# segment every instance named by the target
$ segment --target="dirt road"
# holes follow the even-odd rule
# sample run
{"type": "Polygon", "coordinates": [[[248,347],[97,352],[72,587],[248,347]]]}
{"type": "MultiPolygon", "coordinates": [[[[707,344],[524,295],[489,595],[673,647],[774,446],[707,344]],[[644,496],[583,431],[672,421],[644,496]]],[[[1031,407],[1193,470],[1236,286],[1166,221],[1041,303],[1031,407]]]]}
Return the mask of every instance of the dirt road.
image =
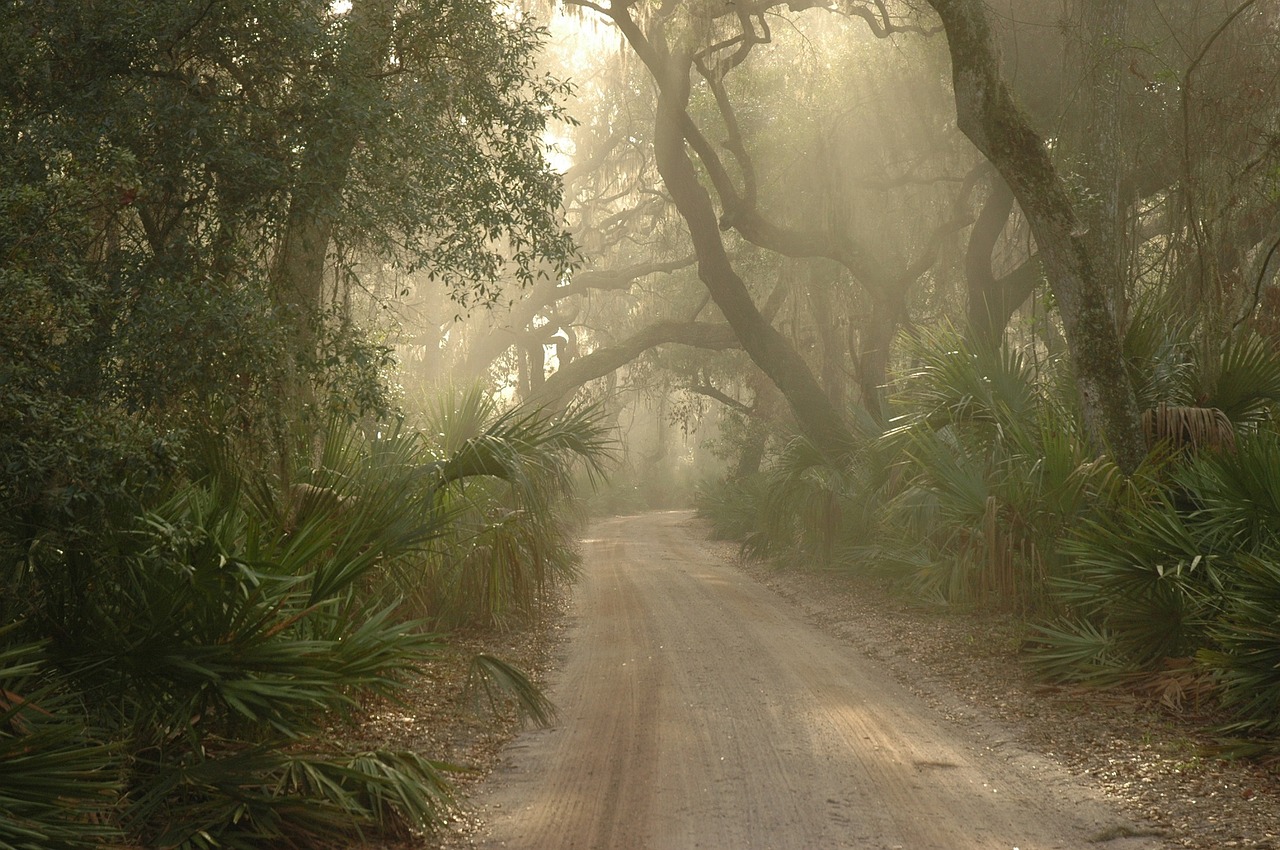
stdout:
{"type": "Polygon", "coordinates": [[[575,592],[572,630],[563,667],[551,686],[560,714],[555,728],[521,734],[474,798],[488,826],[480,847],[539,850],[662,850],[759,848],[809,850],[828,848],[943,850],[1082,848],[1125,850],[1166,846],[1125,820],[1052,763],[940,718],[859,651],[808,624],[793,606],[736,570],[708,547],[687,513],[671,512],[609,519],[595,524],[584,544],[584,577],[575,592]]]}

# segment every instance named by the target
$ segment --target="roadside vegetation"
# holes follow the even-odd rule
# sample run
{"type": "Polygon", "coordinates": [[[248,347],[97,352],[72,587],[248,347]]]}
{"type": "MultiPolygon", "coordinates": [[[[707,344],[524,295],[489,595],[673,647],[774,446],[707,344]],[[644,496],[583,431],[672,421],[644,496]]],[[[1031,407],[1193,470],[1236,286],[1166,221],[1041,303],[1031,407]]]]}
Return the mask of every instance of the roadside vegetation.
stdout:
{"type": "MultiPolygon", "coordinates": [[[[415,685],[415,670],[444,650],[458,627],[508,627],[533,610],[546,589],[573,574],[576,478],[600,474],[612,454],[612,434],[595,409],[497,403],[487,386],[401,388],[383,321],[395,268],[422,267],[459,303],[490,300],[497,278],[554,274],[568,263],[572,244],[557,223],[558,181],[546,163],[539,130],[553,114],[559,83],[531,71],[541,31],[497,17],[488,3],[359,4],[346,14],[325,3],[15,4],[1,12],[0,282],[5,304],[0,347],[0,848],[28,850],[87,847],[244,848],[313,846],[429,828],[451,804],[450,766],[415,751],[345,748],[335,729],[415,685]]],[[[550,706],[522,673],[500,659],[480,655],[473,666],[481,685],[545,722],[550,706]]]]}
{"type": "Polygon", "coordinates": [[[1021,348],[981,346],[950,330],[923,333],[907,344],[909,365],[894,381],[885,428],[864,430],[845,456],[834,459],[815,452],[802,436],[785,443],[774,462],[756,476],[707,485],[699,500],[700,511],[725,538],[739,539],[749,555],[897,578],[909,591],[940,604],[1003,609],[1029,623],[1024,657],[1045,680],[1128,687],[1156,694],[1172,710],[1185,706],[1216,715],[1223,753],[1280,755],[1280,677],[1276,674],[1280,552],[1275,531],[1280,505],[1280,355],[1252,329],[1242,328],[1212,342],[1202,328],[1157,326],[1154,311],[1135,317],[1126,340],[1126,361],[1147,407],[1144,422],[1151,452],[1131,476],[1089,450],[1061,358],[1034,356],[1035,341],[1021,348]]]}

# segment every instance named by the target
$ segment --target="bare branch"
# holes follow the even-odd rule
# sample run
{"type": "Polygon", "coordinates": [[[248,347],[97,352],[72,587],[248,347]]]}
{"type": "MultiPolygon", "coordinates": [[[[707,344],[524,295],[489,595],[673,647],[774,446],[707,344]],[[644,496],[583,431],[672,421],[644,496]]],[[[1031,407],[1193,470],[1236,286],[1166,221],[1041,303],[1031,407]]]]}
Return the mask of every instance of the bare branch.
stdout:
{"type": "Polygon", "coordinates": [[[738,400],[731,397],[713,386],[707,385],[689,385],[681,388],[687,391],[698,394],[715,400],[734,410],[749,416],[755,416],[757,412],[754,407],[749,406],[738,400]]]}
{"type": "Polygon", "coordinates": [[[905,24],[895,23],[890,17],[886,4],[881,0],[874,0],[876,11],[862,5],[854,6],[838,10],[843,14],[862,18],[867,22],[873,34],[878,38],[887,38],[895,34],[909,32],[927,36],[932,36],[942,31],[943,27],[939,25],[928,27],[915,24],[905,24]]]}

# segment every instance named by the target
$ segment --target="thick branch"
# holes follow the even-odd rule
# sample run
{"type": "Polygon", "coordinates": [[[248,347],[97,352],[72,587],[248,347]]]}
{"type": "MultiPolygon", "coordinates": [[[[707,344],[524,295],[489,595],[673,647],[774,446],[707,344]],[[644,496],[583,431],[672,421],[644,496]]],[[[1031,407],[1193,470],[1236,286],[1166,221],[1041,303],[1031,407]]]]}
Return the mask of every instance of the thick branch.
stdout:
{"type": "Polygon", "coordinates": [[[504,326],[494,328],[473,347],[462,369],[465,375],[479,375],[500,355],[517,341],[519,330],[528,327],[537,315],[545,312],[553,305],[567,297],[584,294],[589,291],[626,291],[638,280],[651,274],[672,272],[692,266],[697,260],[693,256],[676,260],[641,263],[618,269],[577,272],[568,284],[562,286],[553,281],[545,280],[536,285],[526,298],[515,304],[504,326]]]}
{"type": "Polygon", "coordinates": [[[868,24],[873,34],[878,38],[887,38],[896,33],[910,32],[926,36],[931,36],[941,31],[942,27],[937,26],[929,27],[913,24],[897,24],[890,19],[888,10],[883,0],[873,0],[880,16],[865,6],[854,6],[840,10],[846,14],[863,18],[868,24]]]}
{"type": "Polygon", "coordinates": [[[732,409],[749,416],[756,416],[757,410],[730,396],[713,386],[707,385],[690,385],[683,387],[683,389],[715,400],[732,409]]]}
{"type": "Polygon", "coordinates": [[[603,377],[629,363],[648,350],[664,344],[680,344],[708,350],[721,350],[740,347],[739,341],[728,324],[664,321],[649,326],[615,345],[596,350],[569,363],[547,378],[531,401],[534,405],[552,405],[563,402],[569,395],[588,382],[603,377]]]}
{"type": "Polygon", "coordinates": [[[723,244],[710,196],[703,188],[684,144],[691,60],[687,57],[674,58],[661,72],[655,138],[656,165],[675,204],[688,225],[698,259],[699,276],[754,362],[764,371],[787,398],[803,430],[822,451],[835,455],[844,452],[852,439],[849,430],[809,370],[803,359],[760,314],[746,287],[733,268],[723,244]]]}

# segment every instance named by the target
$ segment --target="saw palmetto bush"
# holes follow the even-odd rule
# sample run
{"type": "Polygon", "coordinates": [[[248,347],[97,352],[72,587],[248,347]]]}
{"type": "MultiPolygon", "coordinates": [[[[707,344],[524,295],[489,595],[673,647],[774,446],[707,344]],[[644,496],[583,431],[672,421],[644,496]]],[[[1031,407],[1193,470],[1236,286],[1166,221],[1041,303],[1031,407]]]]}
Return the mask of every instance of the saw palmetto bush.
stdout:
{"type": "Polygon", "coordinates": [[[1274,558],[1271,526],[1276,515],[1274,418],[1280,387],[1280,356],[1256,334],[1244,330],[1218,338],[1185,324],[1161,323],[1161,312],[1140,312],[1126,336],[1126,350],[1146,413],[1143,418],[1153,451],[1147,465],[1125,485],[1101,500],[1102,509],[1061,547],[1070,565],[1055,588],[1055,599],[1069,614],[1049,627],[1033,655],[1037,664],[1057,678],[1135,676],[1203,649],[1212,652],[1225,613],[1239,594],[1240,556],[1274,558]]]}
{"type": "Polygon", "coordinates": [[[880,503],[891,474],[891,456],[878,439],[881,429],[864,411],[851,418],[855,442],[838,458],[825,454],[803,435],[791,438],[760,474],[711,487],[705,486],[699,496],[699,509],[720,535],[740,540],[747,556],[830,567],[853,568],[865,563],[877,533],[880,503]]]}
{"type": "MultiPolygon", "coordinates": [[[[364,584],[384,563],[417,548],[433,531],[428,492],[414,483],[415,465],[372,460],[387,451],[411,461],[408,454],[373,440],[359,453],[382,474],[349,479],[333,495],[348,507],[340,522],[327,510],[291,511],[287,522],[260,510],[244,494],[250,482],[224,480],[180,485],[172,497],[113,534],[111,544],[74,555],[91,563],[78,603],[44,606],[42,630],[51,634],[49,665],[63,688],[76,694],[120,756],[123,793],[117,805],[123,829],[149,846],[258,847],[268,843],[301,843],[363,827],[423,826],[444,799],[440,767],[412,753],[350,753],[324,741],[319,733],[334,716],[352,712],[367,693],[394,695],[413,666],[436,648],[435,638],[394,617],[394,608],[364,584]]],[[[39,547],[31,554],[27,591],[43,595],[65,574],[68,552],[39,547]]]]}
{"type": "Polygon", "coordinates": [[[1165,658],[1190,656],[1206,645],[1208,629],[1220,611],[1225,586],[1230,580],[1231,546],[1215,545],[1209,528],[1177,507],[1165,494],[1158,493],[1138,504],[1102,513],[1084,522],[1062,545],[1068,565],[1054,583],[1054,599],[1064,616],[1050,626],[1032,654],[1033,663],[1049,678],[1084,680],[1115,679],[1158,667],[1165,658]]]}
{"type": "Polygon", "coordinates": [[[862,537],[858,495],[865,485],[858,467],[844,459],[827,458],[807,439],[797,436],[788,443],[769,467],[762,497],[757,506],[755,522],[743,541],[746,553],[759,558],[773,556],[805,563],[832,565],[837,547],[841,542],[862,537]]]}
{"type": "Polygon", "coordinates": [[[442,391],[418,403],[415,422],[423,452],[434,460],[438,485],[433,491],[433,509],[450,518],[418,558],[401,565],[399,574],[410,611],[442,627],[501,623],[530,611],[550,585],[573,577],[577,564],[572,538],[581,518],[574,495],[580,470],[593,486],[614,457],[611,436],[593,409],[570,410],[554,414],[516,407],[505,410],[480,386],[442,391]]]}
{"type": "Polygon", "coordinates": [[[927,596],[955,603],[986,599],[1027,611],[1043,606],[1045,580],[1057,568],[1057,539],[1087,511],[1093,496],[1115,472],[1108,465],[1093,462],[1084,450],[1075,414],[1053,391],[1054,363],[1039,370],[1023,351],[974,343],[950,328],[919,334],[911,343],[912,369],[900,381],[902,389],[895,400],[899,414],[885,440],[898,445],[907,462],[904,471],[907,482],[886,506],[894,520],[886,525],[901,532],[892,542],[903,551],[897,561],[908,568],[913,585],[927,596]]]}
{"type": "Polygon", "coordinates": [[[1264,753],[1274,756],[1280,752],[1280,614],[1280,553],[1273,549],[1267,556],[1241,555],[1236,558],[1232,586],[1219,616],[1208,630],[1213,643],[1199,653],[1198,660],[1213,675],[1218,696],[1231,717],[1221,730],[1231,739],[1231,749],[1241,754],[1264,753]]]}
{"type": "Polygon", "coordinates": [[[1190,394],[1198,406],[1220,410],[1231,423],[1238,427],[1255,425],[1273,418],[1280,403],[1280,354],[1271,342],[1251,331],[1238,331],[1219,341],[1204,341],[1198,347],[1189,372],[1190,394]]]}
{"type": "Polygon", "coordinates": [[[760,509],[767,483],[767,474],[757,472],[751,475],[722,480],[709,479],[700,482],[696,489],[695,504],[698,516],[708,522],[714,539],[742,541],[757,529],[760,509]]]}
{"type": "Polygon", "coordinates": [[[1205,544],[1229,551],[1228,571],[1213,620],[1206,628],[1208,639],[1197,658],[1212,677],[1223,705],[1233,718],[1226,731],[1233,735],[1261,736],[1266,742],[1257,744],[1273,753],[1280,749],[1280,604],[1280,434],[1270,425],[1242,435],[1236,452],[1203,455],[1178,476],[1179,486],[1194,499],[1194,517],[1204,528],[1205,544]]]}
{"type": "Polygon", "coordinates": [[[1234,451],[1202,451],[1190,456],[1165,458],[1164,469],[1148,474],[1144,486],[1127,485],[1127,498],[1112,498],[1109,509],[1083,524],[1063,545],[1070,566],[1054,584],[1054,598],[1063,616],[1041,627],[1031,653],[1032,664],[1044,675],[1058,680],[1104,682],[1124,681],[1152,685],[1170,705],[1182,703],[1186,691],[1201,699],[1215,698],[1229,719],[1223,726],[1237,752],[1275,752],[1280,745],[1280,664],[1280,469],[1280,435],[1269,425],[1239,435],[1234,451]]]}
{"type": "MultiPolygon", "coordinates": [[[[76,846],[76,836],[118,832],[146,846],[187,847],[307,846],[364,830],[399,832],[429,826],[449,800],[445,767],[416,752],[348,751],[325,731],[375,696],[395,700],[416,666],[442,645],[407,597],[426,565],[479,556],[466,516],[499,481],[511,517],[488,523],[537,540],[509,557],[536,559],[538,570],[570,562],[567,533],[538,512],[566,487],[570,457],[599,463],[608,452],[603,432],[586,414],[555,419],[520,411],[499,415],[448,448],[400,425],[363,427],[335,420],[291,462],[282,458],[268,477],[226,446],[205,451],[207,474],[173,486],[164,501],[104,525],[93,547],[69,548],[61,538],[34,539],[6,587],[5,610],[23,617],[1,637],[0,745],[24,757],[7,763],[0,787],[0,821],[39,838],[10,846],[76,846]],[[61,811],[79,799],[84,818],[61,811]],[[459,540],[467,547],[453,550],[440,542],[459,540]]],[[[485,689],[511,692],[536,717],[547,717],[547,705],[519,672],[495,659],[480,659],[475,668],[485,689]]],[[[448,619],[438,612],[479,590],[468,587],[433,602],[436,623],[448,619]]]]}
{"type": "Polygon", "coordinates": [[[124,838],[110,818],[112,805],[121,792],[119,754],[90,723],[88,716],[74,694],[64,690],[50,677],[44,644],[18,641],[5,643],[18,629],[10,624],[0,632],[0,731],[0,847],[16,850],[69,850],[102,846],[124,838]]]}
{"type": "Polygon", "coordinates": [[[1171,310],[1154,302],[1141,302],[1124,336],[1124,353],[1143,416],[1143,425],[1149,446],[1163,444],[1174,449],[1231,448],[1237,429],[1252,427],[1270,418],[1280,400],[1280,356],[1271,343],[1251,330],[1234,330],[1225,334],[1200,327],[1190,319],[1171,318],[1171,310]]]}

